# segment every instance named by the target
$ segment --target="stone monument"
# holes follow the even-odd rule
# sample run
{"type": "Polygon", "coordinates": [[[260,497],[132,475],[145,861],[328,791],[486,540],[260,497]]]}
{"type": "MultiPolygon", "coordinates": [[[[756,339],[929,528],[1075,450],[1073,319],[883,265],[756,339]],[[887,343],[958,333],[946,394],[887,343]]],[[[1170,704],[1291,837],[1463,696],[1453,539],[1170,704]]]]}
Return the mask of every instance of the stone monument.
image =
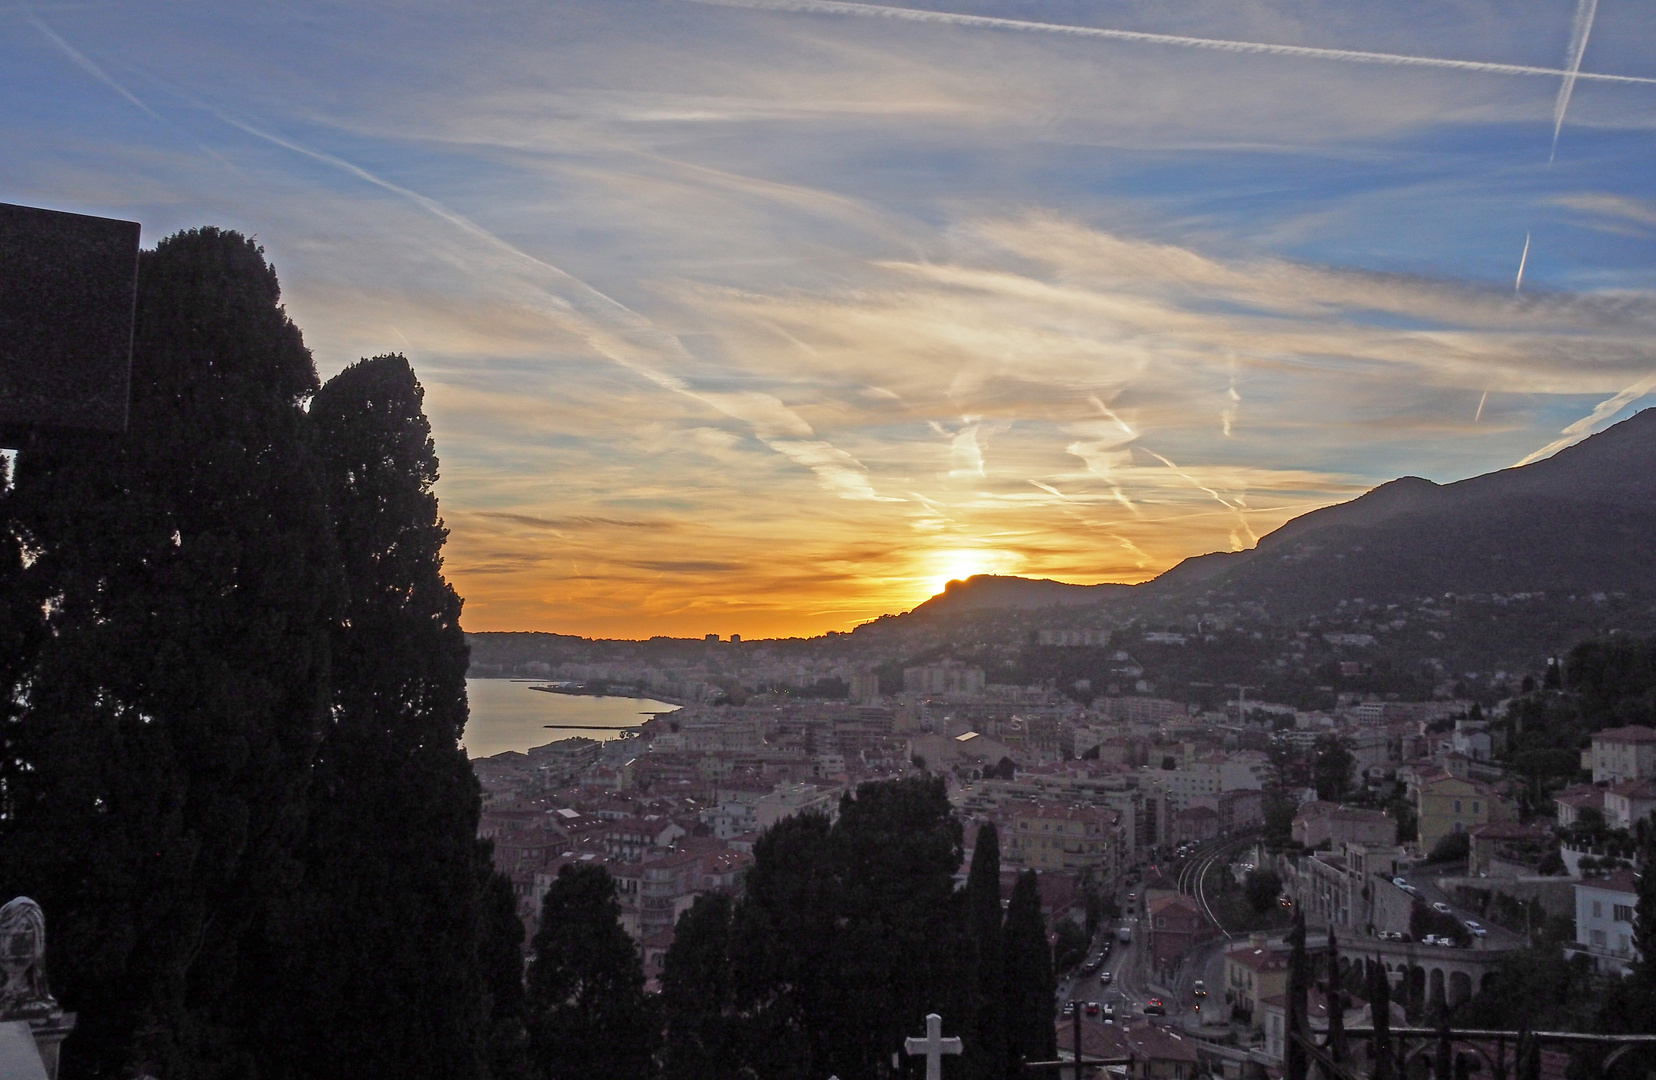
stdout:
{"type": "Polygon", "coordinates": [[[75,1025],[75,1015],[65,1013],[48,989],[45,961],[45,918],[39,905],[27,897],[17,897],[0,908],[0,974],[4,980],[0,987],[0,1077],[39,1077],[55,1080],[60,1046],[75,1025]]]}

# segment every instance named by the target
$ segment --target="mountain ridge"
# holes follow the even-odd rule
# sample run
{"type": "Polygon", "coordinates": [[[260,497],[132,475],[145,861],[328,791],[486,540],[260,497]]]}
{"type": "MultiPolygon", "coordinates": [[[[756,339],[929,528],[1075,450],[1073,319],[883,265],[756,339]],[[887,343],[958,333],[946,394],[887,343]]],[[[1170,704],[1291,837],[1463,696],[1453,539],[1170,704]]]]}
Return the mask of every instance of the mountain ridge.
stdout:
{"type": "Polygon", "coordinates": [[[1053,580],[983,575],[956,582],[909,613],[933,616],[970,611],[1090,605],[1113,600],[1185,599],[1199,593],[1299,612],[1329,606],[1350,595],[1377,599],[1455,591],[1470,592],[1656,590],[1656,409],[1646,409],[1545,459],[1444,484],[1409,475],[1381,484],[1355,499],[1310,511],[1281,525],[1248,550],[1194,555],[1140,585],[1077,585],[1053,580]]]}

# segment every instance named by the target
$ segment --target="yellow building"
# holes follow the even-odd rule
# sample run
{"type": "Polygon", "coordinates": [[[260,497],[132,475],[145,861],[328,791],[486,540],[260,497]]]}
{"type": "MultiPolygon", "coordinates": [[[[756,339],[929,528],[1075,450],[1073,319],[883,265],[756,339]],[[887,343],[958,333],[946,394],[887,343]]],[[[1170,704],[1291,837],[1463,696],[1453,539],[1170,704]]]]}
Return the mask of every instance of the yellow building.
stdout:
{"type": "Polygon", "coordinates": [[[1419,823],[1419,841],[1422,852],[1429,854],[1443,837],[1455,833],[1465,832],[1478,825],[1516,819],[1515,807],[1499,796],[1486,784],[1453,776],[1446,773],[1435,773],[1418,778],[1414,787],[1415,805],[1419,823]]]}
{"type": "Polygon", "coordinates": [[[1070,871],[1093,869],[1105,880],[1113,879],[1117,869],[1120,843],[1119,813],[1111,809],[1086,806],[1063,806],[1046,803],[1038,803],[1017,808],[1012,813],[1011,828],[1005,844],[1004,858],[1009,864],[1041,870],[1070,871]]]}
{"type": "Polygon", "coordinates": [[[1262,1025],[1265,1013],[1264,1004],[1267,999],[1286,993],[1291,950],[1284,946],[1266,945],[1262,933],[1240,945],[1234,946],[1225,953],[1225,1002],[1230,1006],[1232,1019],[1258,1026],[1262,1025]]]}

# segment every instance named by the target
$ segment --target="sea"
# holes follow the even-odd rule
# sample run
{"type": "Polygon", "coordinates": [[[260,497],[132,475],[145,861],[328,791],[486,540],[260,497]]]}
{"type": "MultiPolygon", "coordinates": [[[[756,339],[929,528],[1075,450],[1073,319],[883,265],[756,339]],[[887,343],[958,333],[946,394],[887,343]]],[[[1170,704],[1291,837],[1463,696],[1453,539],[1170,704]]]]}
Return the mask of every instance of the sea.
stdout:
{"type": "Polygon", "coordinates": [[[482,758],[508,751],[522,751],[579,734],[605,742],[622,736],[620,730],[577,730],[582,727],[611,728],[645,722],[649,714],[674,711],[679,706],[654,700],[628,697],[594,697],[551,693],[530,689],[536,685],[545,685],[545,680],[485,679],[467,678],[470,717],[461,741],[469,758],[482,758]],[[547,729],[548,724],[568,725],[572,727],[547,729]]]}

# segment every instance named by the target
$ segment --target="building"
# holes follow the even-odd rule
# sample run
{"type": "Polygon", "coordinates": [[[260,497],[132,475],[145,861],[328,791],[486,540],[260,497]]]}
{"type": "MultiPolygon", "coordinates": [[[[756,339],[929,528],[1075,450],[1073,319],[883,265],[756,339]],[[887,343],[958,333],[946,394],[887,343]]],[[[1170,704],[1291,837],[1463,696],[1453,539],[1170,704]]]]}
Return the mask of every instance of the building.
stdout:
{"type": "Polygon", "coordinates": [[[1585,954],[1591,957],[1596,971],[1628,975],[1639,956],[1634,946],[1634,920],[1638,901],[1637,879],[1631,871],[1623,869],[1615,872],[1605,878],[1582,881],[1575,886],[1575,944],[1564,948],[1567,956],[1585,954]]]}
{"type": "Polygon", "coordinates": [[[1557,821],[1560,826],[1570,826],[1575,824],[1584,810],[1591,809],[1603,814],[1605,810],[1605,789],[1592,785],[1579,785],[1562,789],[1554,794],[1553,799],[1557,821]]]}
{"type": "Polygon", "coordinates": [[[1484,783],[1439,772],[1418,777],[1414,789],[1414,795],[1419,824],[1419,841],[1422,852],[1430,853],[1445,836],[1466,831],[1475,826],[1497,821],[1507,821],[1516,819],[1515,809],[1484,783]]]}
{"type": "Polygon", "coordinates": [[[837,817],[840,793],[837,787],[820,788],[806,783],[778,784],[772,792],[757,799],[754,804],[753,823],[757,831],[763,831],[782,819],[810,811],[826,814],[831,819],[837,817]]]}
{"type": "Polygon", "coordinates": [[[1546,832],[1515,822],[1497,822],[1471,828],[1468,877],[1512,878],[1537,874],[1540,860],[1548,849],[1551,838],[1546,832]]]}
{"type": "Polygon", "coordinates": [[[1225,1003],[1230,1007],[1232,1019],[1257,1026],[1264,1024],[1264,1001],[1285,993],[1292,951],[1284,946],[1267,946],[1264,934],[1254,934],[1248,942],[1233,947],[1225,953],[1225,1003]]]}
{"type": "Polygon", "coordinates": [[[1217,931],[1203,914],[1193,897],[1181,894],[1157,896],[1146,903],[1146,917],[1142,922],[1149,935],[1151,960],[1155,972],[1171,972],[1198,943],[1217,931]]]}
{"type": "MultiPolygon", "coordinates": [[[[1286,1028],[1287,996],[1283,993],[1271,997],[1264,1002],[1265,1056],[1277,1062],[1284,1061],[1286,1044],[1284,1035],[1286,1028]]],[[[1329,1024],[1329,1002],[1323,991],[1314,987],[1308,990],[1306,1019],[1313,1035],[1321,1035],[1326,1040],[1329,1024]]],[[[1343,1025],[1348,1028],[1360,1026],[1370,1019],[1367,1000],[1346,993],[1344,1010],[1340,1011],[1343,1025]]]]}
{"type": "Polygon", "coordinates": [[[1615,783],[1605,790],[1603,810],[1607,823],[1611,828],[1632,829],[1635,823],[1648,817],[1656,810],[1656,779],[1641,779],[1615,783]]]}
{"type": "Polygon", "coordinates": [[[1004,841],[1004,857],[1009,864],[1043,870],[1094,871],[1104,881],[1114,880],[1120,857],[1120,814],[1114,810],[1091,806],[1037,803],[1021,805],[1012,811],[1010,826],[1004,841]]]}
{"type": "MultiPolygon", "coordinates": [[[[1168,1028],[1144,1020],[1110,1025],[1097,1019],[1083,1017],[1080,1022],[1081,1050],[1084,1059],[1099,1059],[1121,1063],[1124,1072],[1111,1074],[1125,1076],[1127,1080],[1189,1080],[1202,1075],[1195,1043],[1168,1028]]],[[[1070,1061],[1074,1059],[1074,1021],[1060,1021],[1056,1026],[1059,1060],[1070,1061]]]]}
{"type": "Polygon", "coordinates": [[[1217,810],[1207,806],[1198,805],[1188,807],[1174,814],[1173,823],[1173,840],[1179,843],[1199,843],[1218,837],[1220,818],[1217,810]]]}
{"type": "Polygon", "coordinates": [[[1313,802],[1305,805],[1296,813],[1291,826],[1293,839],[1308,848],[1328,847],[1338,851],[1347,843],[1370,844],[1392,844],[1396,842],[1396,823],[1384,811],[1348,807],[1325,802],[1313,802]]]}
{"type": "Polygon", "coordinates": [[[1592,735],[1590,752],[1594,784],[1600,784],[1656,778],[1656,728],[1634,725],[1600,731],[1592,735]]]}
{"type": "Polygon", "coordinates": [[[964,666],[958,663],[945,663],[904,669],[904,694],[925,696],[930,695],[965,697],[975,697],[983,695],[985,683],[984,674],[981,668],[964,666]]]}

